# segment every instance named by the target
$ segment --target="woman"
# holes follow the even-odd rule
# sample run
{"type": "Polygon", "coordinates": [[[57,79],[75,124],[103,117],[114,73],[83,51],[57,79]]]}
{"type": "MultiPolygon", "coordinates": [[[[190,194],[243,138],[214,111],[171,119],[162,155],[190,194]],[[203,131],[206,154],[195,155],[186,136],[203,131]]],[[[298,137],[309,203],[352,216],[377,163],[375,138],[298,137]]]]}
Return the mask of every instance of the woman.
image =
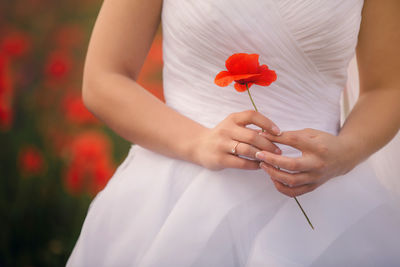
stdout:
{"type": "Polygon", "coordinates": [[[399,1],[343,0],[338,1],[284,0],[223,0],[219,1],[155,0],[121,0],[104,2],[91,39],[84,74],[83,99],[89,109],[120,135],[135,144],[107,186],[92,203],[77,244],[68,262],[68,266],[397,266],[400,262],[399,252],[400,214],[385,191],[380,187],[369,165],[363,161],[388,142],[398,132],[400,125],[400,76],[400,56],[396,46],[400,42],[398,13],[400,6],[399,1]],[[224,68],[224,62],[231,55],[239,52],[260,54],[260,61],[276,71],[279,79],[269,87],[252,87],[253,96],[260,112],[252,111],[248,98],[229,87],[220,88],[213,83],[215,75],[224,68]],[[165,104],[157,100],[135,82],[162,16],[163,31],[165,104]],[[346,69],[356,47],[361,81],[360,97],[344,125],[339,129],[340,110],[339,105],[340,94],[346,82],[346,69]],[[316,228],[311,230],[292,197],[302,195],[299,199],[316,228]]]}

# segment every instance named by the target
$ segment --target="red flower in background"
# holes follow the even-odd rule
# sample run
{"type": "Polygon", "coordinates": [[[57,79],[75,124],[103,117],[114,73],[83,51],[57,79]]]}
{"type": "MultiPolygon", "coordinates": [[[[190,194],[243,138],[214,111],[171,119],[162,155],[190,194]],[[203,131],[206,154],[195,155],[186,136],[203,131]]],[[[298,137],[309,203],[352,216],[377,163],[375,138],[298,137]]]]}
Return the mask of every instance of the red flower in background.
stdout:
{"type": "Polygon", "coordinates": [[[25,33],[21,32],[13,32],[5,36],[1,43],[0,47],[0,51],[1,51],[6,55],[12,57],[18,57],[24,55],[31,48],[31,44],[30,39],[25,33]]]}
{"type": "Polygon", "coordinates": [[[56,79],[61,79],[66,77],[69,73],[71,69],[72,63],[72,61],[70,57],[66,52],[62,51],[56,51],[52,53],[48,57],[45,69],[45,71],[49,78],[56,79]]]}
{"type": "Polygon", "coordinates": [[[41,153],[36,147],[32,146],[28,146],[20,150],[18,159],[19,165],[21,169],[22,172],[26,174],[35,175],[41,173],[44,169],[44,161],[43,157],[41,153]]]}
{"type": "Polygon", "coordinates": [[[71,160],[65,175],[65,180],[68,191],[75,194],[86,190],[93,195],[103,189],[114,172],[114,168],[110,158],[111,154],[110,143],[108,138],[99,132],[87,132],[76,137],[68,148],[71,156],[71,160]]]}
{"type": "Polygon", "coordinates": [[[13,112],[11,109],[2,105],[0,105],[0,129],[4,131],[6,131],[10,130],[12,123],[14,117],[13,112]]]}
{"type": "Polygon", "coordinates": [[[228,71],[221,71],[215,78],[215,84],[222,87],[228,86],[231,82],[235,81],[235,89],[239,92],[243,92],[247,90],[246,84],[250,88],[254,84],[262,86],[267,86],[274,82],[277,78],[275,71],[269,69],[267,65],[260,65],[258,60],[260,55],[256,54],[236,53],[238,54],[234,54],[227,59],[225,64],[228,71]]]}
{"type": "Polygon", "coordinates": [[[64,98],[62,103],[63,111],[68,121],[72,122],[73,123],[81,124],[98,123],[99,121],[88,111],[83,102],[81,97],[77,96],[69,95],[64,98]]]}
{"type": "Polygon", "coordinates": [[[12,124],[13,118],[13,111],[12,107],[14,94],[14,87],[11,70],[11,59],[15,57],[19,57],[23,55],[27,52],[30,47],[30,40],[26,34],[22,32],[14,31],[7,34],[0,40],[0,130],[10,130],[12,124]]]}
{"type": "Polygon", "coordinates": [[[13,118],[12,104],[13,92],[13,86],[12,82],[10,66],[10,62],[9,58],[4,55],[4,54],[0,52],[0,130],[9,130],[11,126],[13,118]]]}
{"type": "Polygon", "coordinates": [[[162,38],[158,34],[155,38],[145,61],[142,68],[138,78],[138,83],[142,85],[146,89],[158,98],[163,101],[164,101],[163,89],[162,84],[162,67],[163,63],[162,56],[162,38]]]}

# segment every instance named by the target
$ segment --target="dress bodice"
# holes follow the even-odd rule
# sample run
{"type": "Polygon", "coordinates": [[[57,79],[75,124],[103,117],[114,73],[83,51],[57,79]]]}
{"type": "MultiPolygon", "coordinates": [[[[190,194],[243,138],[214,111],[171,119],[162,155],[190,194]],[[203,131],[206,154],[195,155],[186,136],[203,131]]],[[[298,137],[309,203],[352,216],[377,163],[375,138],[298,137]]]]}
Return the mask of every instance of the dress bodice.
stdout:
{"type": "Polygon", "coordinates": [[[347,66],[354,54],[361,20],[362,0],[265,0],[261,1],[257,0],[164,0],[162,15],[164,41],[163,45],[164,55],[164,91],[167,104],[187,116],[209,127],[214,126],[230,113],[250,109],[252,106],[246,94],[236,92],[232,86],[221,88],[214,84],[215,75],[224,68],[225,60],[234,53],[256,53],[260,55],[260,64],[266,64],[277,73],[278,80],[269,87],[252,86],[251,91],[260,112],[272,119],[283,131],[310,127],[337,134],[340,118],[340,96],[347,79],[347,66]]]}

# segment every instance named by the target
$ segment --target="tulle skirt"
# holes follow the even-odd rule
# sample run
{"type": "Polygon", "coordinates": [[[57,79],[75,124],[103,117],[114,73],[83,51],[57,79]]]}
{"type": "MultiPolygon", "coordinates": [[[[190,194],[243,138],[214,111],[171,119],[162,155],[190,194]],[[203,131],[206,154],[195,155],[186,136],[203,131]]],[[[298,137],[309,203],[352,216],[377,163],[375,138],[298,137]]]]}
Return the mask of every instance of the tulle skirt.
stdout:
{"type": "Polygon", "coordinates": [[[267,174],[263,170],[251,171],[232,169],[212,171],[187,162],[166,157],[136,145],[131,148],[126,160],[121,164],[105,189],[97,195],[90,207],[78,241],[68,262],[68,266],[139,266],[143,267],[178,266],[218,267],[241,266],[253,267],[260,266],[400,266],[400,221],[399,202],[390,196],[377,180],[371,167],[366,161],[346,175],[332,179],[312,192],[298,198],[314,225],[316,230],[311,229],[294,200],[283,195],[276,190],[267,174]]]}

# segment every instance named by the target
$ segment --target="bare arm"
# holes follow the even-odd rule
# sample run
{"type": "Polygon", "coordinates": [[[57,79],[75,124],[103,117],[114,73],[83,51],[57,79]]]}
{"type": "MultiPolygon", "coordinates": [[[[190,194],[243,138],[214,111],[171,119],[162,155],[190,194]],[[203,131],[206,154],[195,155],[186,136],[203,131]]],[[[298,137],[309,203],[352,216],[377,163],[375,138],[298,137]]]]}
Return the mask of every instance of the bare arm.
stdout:
{"type": "Polygon", "coordinates": [[[266,129],[271,129],[273,123],[259,113],[251,112],[238,113],[230,116],[214,129],[208,129],[180,114],[170,108],[146,91],[135,81],[139,73],[160,21],[160,15],[162,4],[162,0],[121,0],[115,1],[105,0],[99,15],[91,38],[86,61],[84,73],[83,96],[84,102],[89,109],[117,133],[129,141],[165,155],[190,161],[212,169],[219,169],[227,167],[250,169],[259,168],[255,162],[239,158],[229,154],[230,148],[234,145],[236,140],[245,143],[240,145],[241,154],[254,158],[254,154],[260,149],[272,151],[277,148],[271,142],[243,126],[252,123],[266,129]]]}
{"type": "Polygon", "coordinates": [[[147,54],[157,28],[160,22],[161,0],[127,1],[115,1],[105,0],[98,17],[91,39],[86,60],[84,76],[83,99],[88,108],[116,132],[123,137],[133,143],[138,143],[151,149],[158,150],[168,155],[184,157],[190,151],[185,151],[190,145],[186,143],[198,132],[205,130],[199,124],[187,119],[168,108],[160,101],[152,96],[135,82],[147,54]],[[156,138],[160,142],[153,142],[156,138]],[[158,143],[163,143],[160,147],[158,143]]]}
{"type": "Polygon", "coordinates": [[[374,1],[365,1],[363,12],[363,19],[360,31],[357,49],[357,56],[360,79],[360,95],[358,100],[340,132],[340,136],[349,140],[348,144],[353,144],[355,155],[352,155],[359,160],[363,160],[389,142],[396,134],[399,130],[400,126],[400,53],[399,49],[400,39],[400,20],[399,16],[400,8],[400,2],[396,0],[374,1]]]}
{"type": "Polygon", "coordinates": [[[258,158],[264,161],[262,168],[269,173],[277,189],[288,196],[296,196],[312,191],[331,178],[345,174],[391,140],[399,130],[400,126],[400,53],[398,48],[400,41],[400,0],[387,0],[381,1],[365,0],[357,50],[360,78],[360,95],[358,100],[337,137],[314,129],[306,129],[298,131],[284,132],[280,137],[268,136],[270,140],[295,147],[303,152],[303,156],[295,159],[264,152],[258,154],[258,158]],[[296,172],[295,174],[274,168],[274,166],[296,172]]]}

